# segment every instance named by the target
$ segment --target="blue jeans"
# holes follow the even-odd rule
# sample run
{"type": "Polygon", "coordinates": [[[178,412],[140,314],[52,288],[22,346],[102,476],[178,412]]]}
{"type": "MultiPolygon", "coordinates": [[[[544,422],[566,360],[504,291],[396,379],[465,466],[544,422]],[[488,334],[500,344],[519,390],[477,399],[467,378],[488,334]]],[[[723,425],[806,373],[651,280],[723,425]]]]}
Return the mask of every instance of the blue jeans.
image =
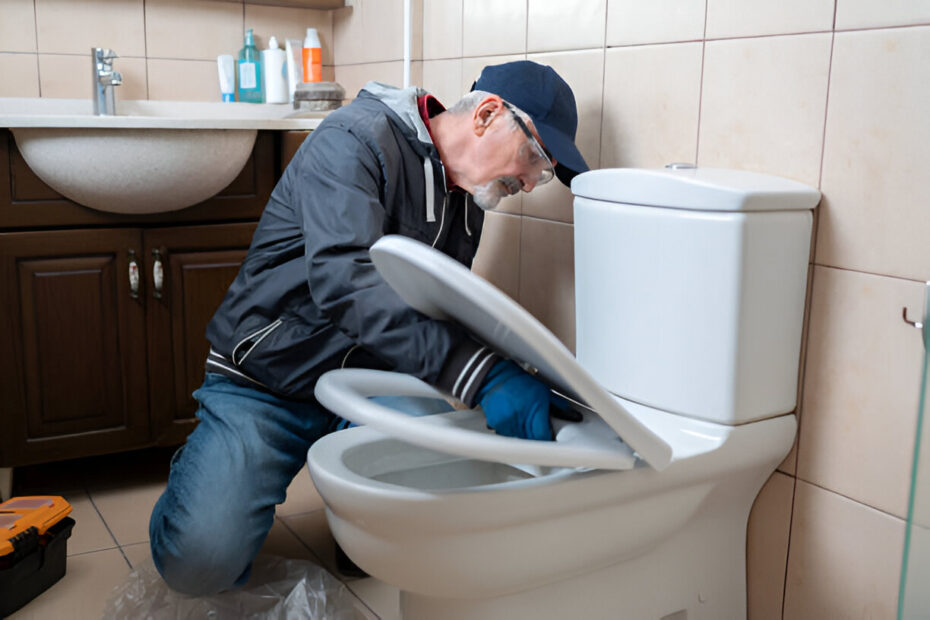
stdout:
{"type": "MultiPolygon", "coordinates": [[[[167,488],[154,507],[150,522],[150,543],[154,564],[169,586],[182,593],[193,595],[213,594],[246,583],[252,562],[273,524],[276,504],[284,502],[287,488],[304,463],[307,451],[314,441],[337,428],[343,420],[316,404],[293,401],[235,383],[222,375],[207,373],[204,383],[194,394],[200,405],[197,415],[199,424],[172,460],[167,488]]],[[[420,399],[413,401],[401,399],[377,399],[387,405],[417,415],[451,410],[443,401],[420,399]]]]}

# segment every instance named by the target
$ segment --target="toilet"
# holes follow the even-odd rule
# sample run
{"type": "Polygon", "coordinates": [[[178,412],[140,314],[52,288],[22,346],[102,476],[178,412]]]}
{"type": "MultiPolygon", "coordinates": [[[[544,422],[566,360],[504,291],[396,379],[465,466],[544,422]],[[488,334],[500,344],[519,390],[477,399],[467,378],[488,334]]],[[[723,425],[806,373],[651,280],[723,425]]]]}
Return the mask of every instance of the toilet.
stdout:
{"type": "Polygon", "coordinates": [[[796,432],[795,405],[812,222],[820,192],[794,181],[747,171],[677,167],[661,169],[605,169],[584,173],[573,180],[577,358],[552,333],[506,295],[452,259],[419,242],[400,236],[384,236],[370,250],[378,271],[406,302],[430,317],[458,321],[479,339],[541,378],[583,414],[580,422],[553,421],[553,443],[502,437],[489,430],[479,408],[418,417],[405,414],[376,397],[402,397],[431,403],[445,395],[411,375],[362,369],[337,369],[322,376],[315,391],[322,405],[360,425],[325,437],[308,450],[308,468],[323,500],[332,534],[353,561],[373,576],[399,588],[402,615],[408,619],[541,619],[720,620],[746,617],[746,533],[749,511],[762,485],[790,449],[796,432]]]}

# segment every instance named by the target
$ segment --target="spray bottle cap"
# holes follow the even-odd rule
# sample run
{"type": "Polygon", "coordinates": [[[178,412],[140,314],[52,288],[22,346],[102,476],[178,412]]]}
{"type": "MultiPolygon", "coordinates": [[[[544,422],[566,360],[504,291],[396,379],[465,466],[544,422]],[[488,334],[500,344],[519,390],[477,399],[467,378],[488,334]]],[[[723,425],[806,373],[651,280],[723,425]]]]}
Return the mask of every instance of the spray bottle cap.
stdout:
{"type": "Polygon", "coordinates": [[[306,30],[306,36],[304,42],[303,47],[308,48],[317,48],[321,47],[320,41],[318,35],[317,29],[308,27],[306,30]]]}
{"type": "Polygon", "coordinates": [[[268,44],[268,49],[280,49],[276,38],[273,34],[269,39],[268,44]]]}

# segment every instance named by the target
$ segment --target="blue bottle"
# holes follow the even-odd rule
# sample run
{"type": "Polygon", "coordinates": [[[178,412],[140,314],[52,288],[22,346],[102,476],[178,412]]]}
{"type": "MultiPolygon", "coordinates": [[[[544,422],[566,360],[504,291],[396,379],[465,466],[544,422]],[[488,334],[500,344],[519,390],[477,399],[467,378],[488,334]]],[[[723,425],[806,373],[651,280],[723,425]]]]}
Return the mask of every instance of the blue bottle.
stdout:
{"type": "Polygon", "coordinates": [[[243,102],[262,103],[263,99],[262,92],[262,76],[260,58],[257,48],[255,47],[252,29],[248,29],[245,38],[245,44],[239,53],[237,80],[239,101],[243,102]]]}

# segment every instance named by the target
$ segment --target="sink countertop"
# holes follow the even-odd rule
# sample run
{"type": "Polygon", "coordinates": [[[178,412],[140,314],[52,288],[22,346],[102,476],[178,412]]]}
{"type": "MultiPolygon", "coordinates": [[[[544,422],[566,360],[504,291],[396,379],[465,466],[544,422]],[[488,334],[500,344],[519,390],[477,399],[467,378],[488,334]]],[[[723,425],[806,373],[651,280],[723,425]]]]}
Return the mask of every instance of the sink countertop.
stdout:
{"type": "Polygon", "coordinates": [[[327,112],[296,112],[290,104],[267,104],[138,100],[116,101],[116,116],[96,116],[92,114],[92,102],[88,99],[20,98],[0,98],[0,128],[42,127],[55,128],[112,128],[215,129],[296,130],[314,130],[325,117],[327,112]]]}

